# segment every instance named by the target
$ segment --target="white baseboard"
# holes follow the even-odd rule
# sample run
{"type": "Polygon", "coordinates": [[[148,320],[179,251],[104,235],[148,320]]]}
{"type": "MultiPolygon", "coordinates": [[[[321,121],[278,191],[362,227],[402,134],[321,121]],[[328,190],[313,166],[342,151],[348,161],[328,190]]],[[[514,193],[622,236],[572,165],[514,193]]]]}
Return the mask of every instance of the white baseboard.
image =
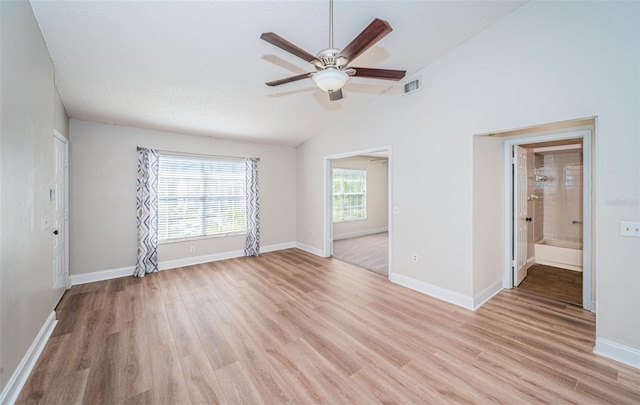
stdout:
{"type": "Polygon", "coordinates": [[[468,296],[440,287],[433,285],[402,275],[395,273],[390,273],[389,280],[395,283],[433,297],[459,306],[470,310],[474,310],[474,301],[473,297],[468,296]]]}
{"type": "MultiPolygon", "coordinates": [[[[219,253],[214,254],[188,257],[180,259],[164,261],[158,263],[158,269],[162,271],[176,268],[240,257],[244,256],[244,250],[236,250],[232,251],[219,253]]],[[[134,265],[129,267],[125,267],[75,275],[71,275],[71,285],[77,285],[117,278],[133,275],[135,269],[134,265]]],[[[290,242],[280,244],[268,245],[260,248],[260,253],[266,253],[274,251],[287,249],[296,247],[296,243],[290,242]]]]}
{"type": "Polygon", "coordinates": [[[289,242],[287,243],[286,243],[271,245],[263,247],[260,248],[260,253],[266,253],[276,251],[289,249],[297,247],[295,242],[289,242]]]}
{"type": "Polygon", "coordinates": [[[388,227],[384,227],[382,228],[378,228],[360,231],[336,235],[334,233],[333,240],[338,240],[351,238],[369,235],[385,232],[388,232],[388,227]]]}
{"type": "Polygon", "coordinates": [[[214,254],[188,257],[179,259],[163,261],[158,263],[158,268],[160,271],[200,264],[211,262],[236,258],[244,256],[244,250],[234,250],[236,251],[223,252],[214,254]]]}
{"type": "Polygon", "coordinates": [[[135,269],[134,265],[129,267],[124,267],[118,268],[99,271],[90,273],[76,274],[70,276],[71,285],[77,285],[100,281],[129,276],[133,275],[135,269]]]}
{"type": "Polygon", "coordinates": [[[500,292],[503,288],[503,284],[502,279],[498,280],[481,291],[473,297],[473,309],[474,311],[478,309],[485,303],[500,292]]]}
{"type": "MultiPolygon", "coordinates": [[[[237,250],[208,255],[195,256],[179,259],[161,262],[158,264],[159,270],[165,270],[194,265],[229,259],[241,257],[245,256],[244,250],[237,250]]],[[[274,251],[287,249],[296,247],[294,242],[265,246],[260,248],[260,253],[266,253],[274,251]]]]}
{"type": "Polygon", "coordinates": [[[57,322],[54,311],[52,311],[19,364],[17,368],[0,394],[0,404],[13,404],[17,399],[20,393],[48,340],[54,329],[57,322]]]}
{"type": "Polygon", "coordinates": [[[594,353],[610,359],[627,365],[640,370],[640,350],[626,346],[600,338],[596,338],[594,353]]]}
{"type": "Polygon", "coordinates": [[[299,249],[307,252],[320,257],[326,257],[323,250],[307,245],[301,243],[296,241],[295,246],[295,247],[299,249]]]}

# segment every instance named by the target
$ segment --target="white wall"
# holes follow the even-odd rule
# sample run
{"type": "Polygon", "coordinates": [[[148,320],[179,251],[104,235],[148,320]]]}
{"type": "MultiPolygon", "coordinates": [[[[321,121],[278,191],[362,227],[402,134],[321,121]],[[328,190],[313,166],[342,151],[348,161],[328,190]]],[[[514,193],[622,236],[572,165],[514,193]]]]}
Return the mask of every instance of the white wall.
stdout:
{"type": "Polygon", "coordinates": [[[54,126],[57,131],[66,138],[69,139],[69,120],[67,112],[63,104],[58,91],[57,88],[54,88],[53,102],[54,110],[54,126]]]}
{"type": "Polygon", "coordinates": [[[49,188],[53,181],[54,68],[29,3],[25,1],[15,2],[0,1],[1,75],[0,186],[0,368],[0,392],[4,389],[53,309],[52,266],[52,204],[49,200],[49,188]],[[42,216],[49,219],[49,228],[41,225],[42,216]]]}
{"type": "Polygon", "coordinates": [[[361,156],[348,157],[350,158],[335,159],[333,163],[334,168],[358,169],[367,171],[366,192],[367,218],[363,220],[337,222],[333,224],[333,233],[334,239],[351,235],[359,235],[379,231],[388,227],[388,164],[378,160],[372,161],[373,157],[361,156]]]}
{"type": "Polygon", "coordinates": [[[323,249],[322,164],[324,156],[390,144],[394,154],[392,203],[399,205],[400,213],[394,216],[392,242],[394,272],[428,286],[464,297],[472,297],[488,281],[499,276],[494,264],[500,262],[501,247],[496,247],[494,238],[484,238],[472,232],[474,212],[473,135],[500,131],[597,115],[596,236],[597,240],[598,304],[597,337],[640,351],[640,272],[640,239],[619,236],[619,220],[640,220],[640,122],[640,2],[530,2],[421,71],[422,91],[403,97],[381,96],[366,108],[324,131],[298,148],[298,188],[297,239],[312,247],[323,249]],[[416,252],[422,260],[411,263],[411,252],[416,252]]]}
{"type": "Polygon", "coordinates": [[[473,293],[476,294],[495,283],[502,278],[503,270],[502,256],[501,256],[503,241],[503,217],[502,213],[503,195],[503,139],[489,136],[474,136],[473,141],[473,202],[472,207],[473,227],[473,293]]]}
{"type": "MultiPolygon", "coordinates": [[[[295,185],[296,181],[295,162],[295,150],[290,147],[273,146],[255,143],[222,140],[210,137],[188,135],[71,120],[70,131],[70,273],[74,275],[135,266],[137,233],[135,206],[136,196],[137,146],[177,152],[246,157],[254,156],[262,158],[259,164],[259,182],[261,214],[261,246],[275,245],[295,242],[295,185]]],[[[160,245],[158,251],[160,263],[195,256],[204,256],[244,249],[244,236],[231,236],[160,245]],[[188,248],[193,245],[196,249],[195,253],[190,253],[188,248]]]]}

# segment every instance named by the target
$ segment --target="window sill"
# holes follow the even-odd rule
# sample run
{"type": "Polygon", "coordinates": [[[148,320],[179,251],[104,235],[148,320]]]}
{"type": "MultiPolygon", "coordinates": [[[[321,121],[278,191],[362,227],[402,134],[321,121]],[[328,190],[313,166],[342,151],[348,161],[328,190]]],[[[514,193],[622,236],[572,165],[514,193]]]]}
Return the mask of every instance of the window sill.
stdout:
{"type": "Polygon", "coordinates": [[[355,222],[362,221],[366,221],[367,218],[362,218],[358,219],[352,219],[337,221],[333,221],[334,224],[342,223],[355,222]]]}
{"type": "Polygon", "coordinates": [[[188,242],[200,240],[213,239],[230,237],[237,236],[245,236],[247,231],[242,231],[240,232],[226,233],[213,235],[184,238],[179,239],[159,240],[158,243],[159,245],[188,242]]]}

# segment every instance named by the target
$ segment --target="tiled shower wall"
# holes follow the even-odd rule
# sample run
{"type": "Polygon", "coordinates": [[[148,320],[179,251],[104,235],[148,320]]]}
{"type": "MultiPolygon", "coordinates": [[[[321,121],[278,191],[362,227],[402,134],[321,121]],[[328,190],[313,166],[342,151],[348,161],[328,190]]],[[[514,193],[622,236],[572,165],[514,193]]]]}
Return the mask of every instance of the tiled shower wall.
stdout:
{"type": "Polygon", "coordinates": [[[582,211],[583,203],[582,174],[583,170],[582,161],[582,151],[568,151],[550,152],[542,154],[535,153],[535,194],[543,197],[535,201],[534,206],[535,223],[534,236],[536,241],[541,239],[566,241],[582,243],[582,211]]]}
{"type": "Polygon", "coordinates": [[[543,194],[544,192],[542,186],[544,183],[535,181],[535,174],[541,170],[544,166],[544,155],[535,152],[534,157],[534,169],[531,174],[534,181],[534,195],[539,196],[539,199],[533,200],[534,236],[534,242],[538,242],[544,239],[543,228],[544,230],[544,203],[543,194]]]}

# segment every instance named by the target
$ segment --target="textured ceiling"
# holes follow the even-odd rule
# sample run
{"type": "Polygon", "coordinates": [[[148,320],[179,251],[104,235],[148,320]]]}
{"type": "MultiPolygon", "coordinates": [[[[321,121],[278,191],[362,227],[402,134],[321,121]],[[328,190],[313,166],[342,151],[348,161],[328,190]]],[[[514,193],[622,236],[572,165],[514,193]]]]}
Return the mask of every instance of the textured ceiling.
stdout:
{"type": "MultiPolygon", "coordinates": [[[[313,54],[328,46],[328,0],[301,1],[31,1],[32,6],[55,65],[57,88],[71,118],[91,121],[292,146],[298,145],[375,97],[400,97],[400,86],[395,82],[352,77],[344,88],[345,99],[333,103],[308,79],[275,87],[266,87],[265,82],[312,71],[311,65],[259,39],[261,32],[272,31],[313,54]]],[[[388,20],[395,30],[357,59],[356,66],[407,70],[407,78],[524,3],[515,1],[336,1],[334,5],[334,46],[342,48],[376,17],[388,20]]]]}

